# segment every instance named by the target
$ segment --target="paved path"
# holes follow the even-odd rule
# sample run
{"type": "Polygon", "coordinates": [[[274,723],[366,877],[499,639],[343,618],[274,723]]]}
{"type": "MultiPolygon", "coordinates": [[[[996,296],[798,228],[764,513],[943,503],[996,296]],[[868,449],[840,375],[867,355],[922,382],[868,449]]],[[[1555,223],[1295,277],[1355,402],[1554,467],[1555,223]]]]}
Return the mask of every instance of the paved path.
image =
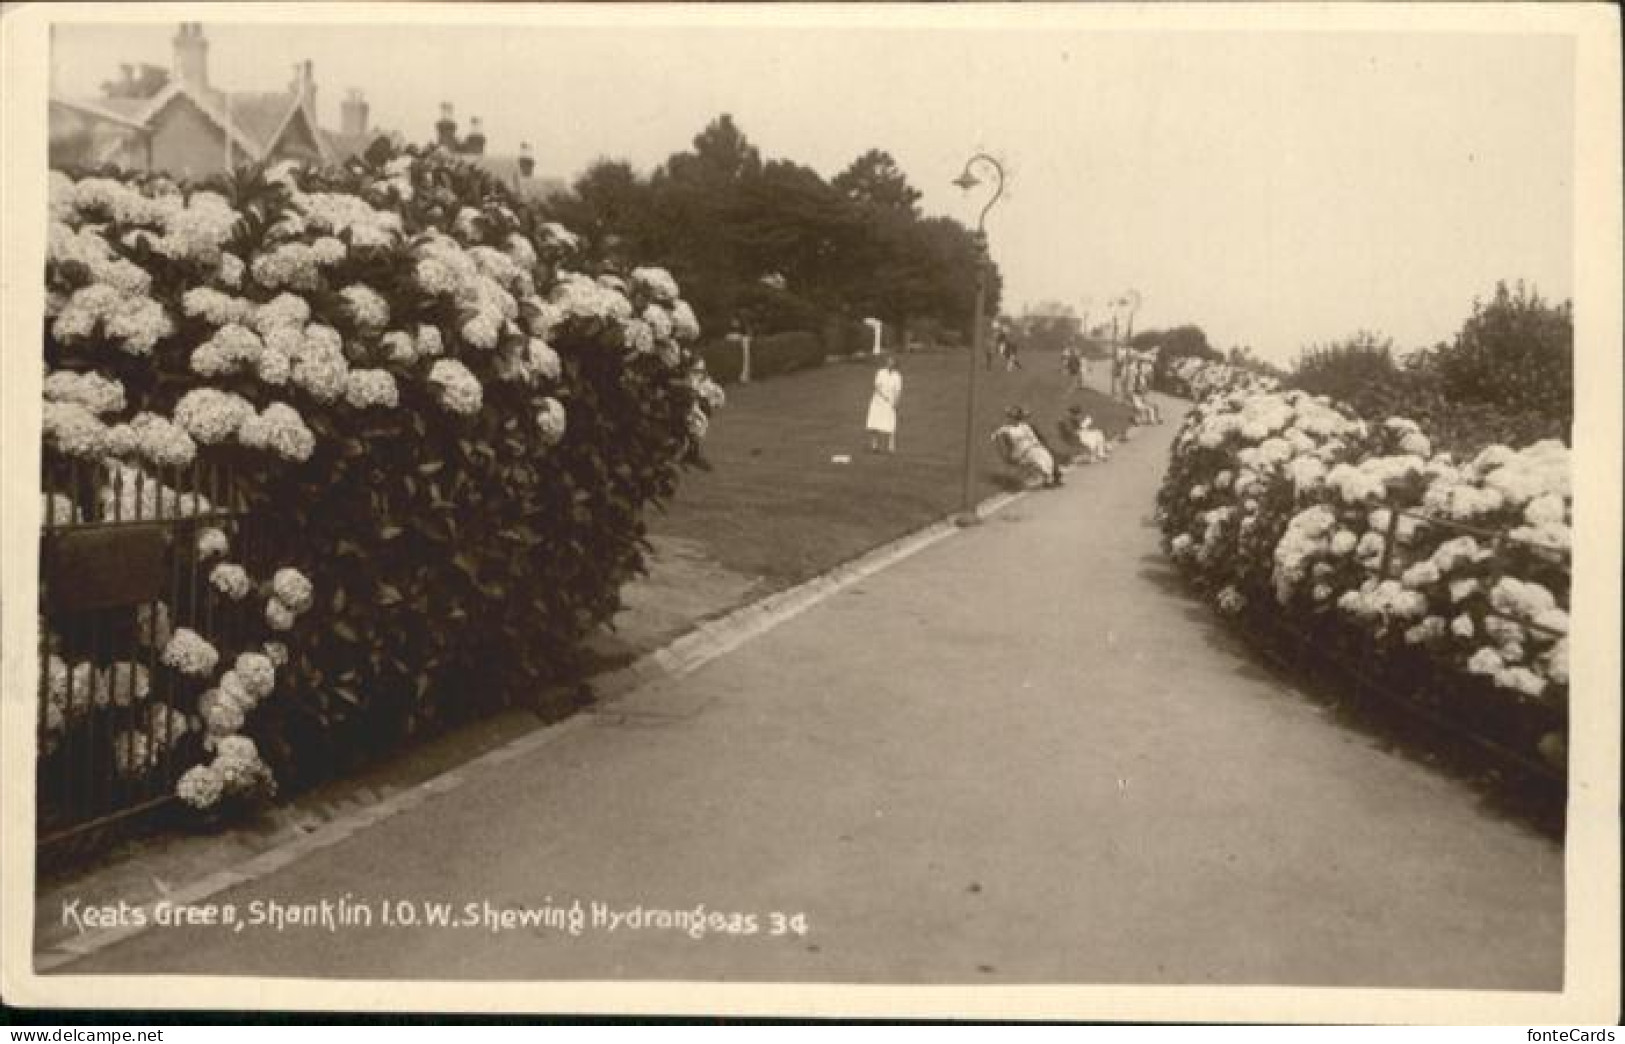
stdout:
{"type": "Polygon", "coordinates": [[[1473,793],[1326,719],[1312,703],[1260,670],[1173,581],[1147,518],[1172,426],[1145,431],[1109,464],[1075,471],[1065,490],[1035,495],[840,594],[681,680],[644,688],[524,759],[477,771],[465,785],[216,899],[238,904],[349,899],[377,911],[384,900],[489,904],[495,910],[601,902],[608,907],[755,912],[758,935],[690,934],[653,927],[567,932],[554,925],[493,932],[481,928],[171,929],[149,931],[61,969],[67,973],[156,972],[386,978],[643,979],[864,982],[1188,983],[1557,989],[1562,979],[1562,849],[1482,809],[1473,793]],[[808,932],[772,935],[772,910],[804,914],[808,932]]]}

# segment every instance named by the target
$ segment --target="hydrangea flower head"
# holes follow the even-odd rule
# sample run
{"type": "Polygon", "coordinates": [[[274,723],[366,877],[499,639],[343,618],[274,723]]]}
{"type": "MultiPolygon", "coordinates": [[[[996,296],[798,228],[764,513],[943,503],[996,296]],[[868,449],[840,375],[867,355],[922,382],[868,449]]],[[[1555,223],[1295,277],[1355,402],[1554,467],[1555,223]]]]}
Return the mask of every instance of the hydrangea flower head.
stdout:
{"type": "Polygon", "coordinates": [[[210,574],[210,584],[226,597],[234,601],[239,601],[247,597],[252,592],[252,583],[245,569],[240,565],[229,563],[220,563],[215,566],[210,574]]]}
{"type": "Polygon", "coordinates": [[[205,677],[212,673],[219,660],[219,654],[212,644],[192,630],[184,627],[176,630],[170,638],[162,653],[162,662],[184,674],[196,677],[205,677]]]}
{"type": "Polygon", "coordinates": [[[291,567],[284,567],[277,570],[272,579],[272,587],[275,599],[283,604],[294,613],[304,613],[312,607],[314,599],[314,588],[310,580],[298,569],[291,567]]]}
{"type": "Polygon", "coordinates": [[[212,766],[198,765],[185,772],[176,785],[176,795],[189,806],[199,810],[207,810],[213,808],[220,800],[223,795],[224,787],[219,774],[212,766]]]}
{"type": "Polygon", "coordinates": [[[248,693],[256,699],[262,699],[270,695],[275,685],[275,668],[271,657],[263,653],[245,652],[237,657],[234,668],[248,693]]]}
{"type": "Polygon", "coordinates": [[[566,431],[566,414],[563,405],[550,396],[543,400],[536,419],[545,445],[552,446],[561,441],[566,431]]]}
{"type": "Polygon", "coordinates": [[[478,380],[462,363],[454,359],[441,358],[435,361],[429,375],[429,383],[433,386],[442,405],[451,412],[469,416],[480,411],[483,401],[483,389],[478,380]]]}

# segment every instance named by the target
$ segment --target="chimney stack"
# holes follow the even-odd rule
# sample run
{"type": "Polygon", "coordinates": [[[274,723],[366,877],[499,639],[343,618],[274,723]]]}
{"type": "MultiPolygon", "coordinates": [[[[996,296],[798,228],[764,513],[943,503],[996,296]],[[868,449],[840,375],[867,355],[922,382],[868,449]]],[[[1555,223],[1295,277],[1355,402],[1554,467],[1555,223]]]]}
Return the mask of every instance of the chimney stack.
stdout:
{"type": "Polygon", "coordinates": [[[452,151],[457,151],[456,125],[453,115],[453,108],[450,102],[442,102],[440,120],[436,123],[437,139],[438,145],[452,151]]]}
{"type": "Polygon", "coordinates": [[[316,92],[313,69],[313,62],[308,60],[294,63],[293,68],[293,74],[289,89],[302,104],[307,105],[314,111],[316,92]]]}
{"type": "Polygon", "coordinates": [[[341,108],[341,132],[347,136],[358,136],[366,134],[368,129],[369,107],[361,90],[354,88],[350,88],[341,108]]]}
{"type": "Polygon", "coordinates": [[[202,91],[208,89],[207,64],[208,44],[203,35],[200,23],[183,23],[173,41],[173,67],[175,78],[191,89],[202,91]]]}
{"type": "Polygon", "coordinates": [[[471,118],[470,132],[464,143],[464,151],[472,155],[478,156],[483,155],[486,142],[486,138],[483,132],[481,118],[476,116],[471,118]]]}
{"type": "Polygon", "coordinates": [[[528,179],[534,175],[535,163],[529,142],[521,142],[520,153],[518,161],[518,166],[520,177],[528,179]]]}

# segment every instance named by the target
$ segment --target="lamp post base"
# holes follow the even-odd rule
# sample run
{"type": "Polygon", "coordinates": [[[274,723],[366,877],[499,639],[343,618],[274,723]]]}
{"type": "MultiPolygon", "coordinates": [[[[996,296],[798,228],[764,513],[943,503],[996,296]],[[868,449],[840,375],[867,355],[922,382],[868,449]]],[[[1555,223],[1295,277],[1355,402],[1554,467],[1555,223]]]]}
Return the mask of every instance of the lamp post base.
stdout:
{"type": "Polygon", "coordinates": [[[980,514],[974,509],[959,512],[953,519],[954,525],[959,528],[967,528],[981,525],[984,521],[980,514]]]}

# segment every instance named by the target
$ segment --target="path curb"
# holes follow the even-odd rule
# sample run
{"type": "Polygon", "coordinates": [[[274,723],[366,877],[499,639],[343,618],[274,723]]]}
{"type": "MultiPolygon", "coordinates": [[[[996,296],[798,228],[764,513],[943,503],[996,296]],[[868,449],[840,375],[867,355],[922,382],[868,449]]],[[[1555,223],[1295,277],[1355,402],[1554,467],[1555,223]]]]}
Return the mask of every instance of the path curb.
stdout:
{"type": "MultiPolygon", "coordinates": [[[[601,709],[613,709],[616,701],[648,683],[680,677],[802,613],[836,593],[948,537],[960,528],[953,518],[944,519],[874,549],[806,582],[740,607],[715,620],[701,624],[669,644],[626,666],[593,679],[594,691],[602,698],[601,709]]],[[[977,505],[975,515],[985,517],[1028,495],[1021,492],[1000,494],[977,505]]]]}
{"type": "MultiPolygon", "coordinates": [[[[461,787],[481,769],[502,764],[541,749],[579,729],[649,684],[678,679],[809,609],[842,590],[947,538],[960,529],[954,518],[944,519],[880,546],[817,577],[738,608],[687,633],[627,665],[590,679],[599,702],[568,718],[513,739],[444,772],[367,805],[344,812],[234,866],[167,890],[161,899],[137,905],[146,913],[146,926],[90,930],[34,952],[34,973],[48,973],[152,929],[154,908],[159,904],[186,905],[202,903],[225,890],[266,877],[312,854],[342,842],[361,831],[461,787]]],[[[982,519],[1029,495],[1025,492],[999,494],[976,505],[975,515],[982,519]]]]}

